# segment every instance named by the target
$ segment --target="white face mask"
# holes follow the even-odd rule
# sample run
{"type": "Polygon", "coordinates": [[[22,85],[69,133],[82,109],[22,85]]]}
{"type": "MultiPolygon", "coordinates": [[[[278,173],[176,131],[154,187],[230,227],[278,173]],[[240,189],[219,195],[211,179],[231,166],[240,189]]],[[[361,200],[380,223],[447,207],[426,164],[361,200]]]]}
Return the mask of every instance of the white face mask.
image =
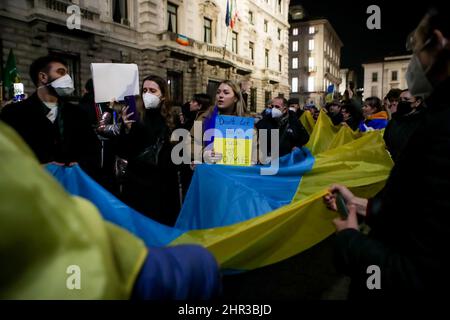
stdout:
{"type": "Polygon", "coordinates": [[[405,76],[407,82],[408,88],[412,96],[420,96],[426,98],[432,93],[433,87],[427,77],[418,56],[414,54],[410,62],[405,76]]]}
{"type": "Polygon", "coordinates": [[[73,79],[67,74],[53,81],[48,85],[50,85],[55,89],[56,93],[60,96],[67,96],[73,93],[74,89],[73,79]]]}
{"type": "Polygon", "coordinates": [[[160,98],[150,93],[144,93],[143,95],[143,99],[144,105],[146,109],[155,109],[159,107],[160,103],[160,98]]]}
{"type": "Polygon", "coordinates": [[[281,117],[283,113],[277,108],[272,108],[272,118],[279,118],[281,117]]]}
{"type": "Polygon", "coordinates": [[[295,112],[298,110],[294,107],[290,107],[289,110],[295,112]]]}

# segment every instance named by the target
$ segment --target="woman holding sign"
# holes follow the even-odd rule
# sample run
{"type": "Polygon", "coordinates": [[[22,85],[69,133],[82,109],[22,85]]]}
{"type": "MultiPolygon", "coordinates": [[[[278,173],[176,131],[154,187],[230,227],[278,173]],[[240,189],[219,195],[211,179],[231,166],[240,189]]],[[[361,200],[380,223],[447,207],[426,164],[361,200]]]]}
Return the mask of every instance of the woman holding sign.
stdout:
{"type": "Polygon", "coordinates": [[[169,225],[173,225],[179,212],[178,183],[176,168],[171,160],[171,148],[170,138],[174,125],[174,119],[171,113],[171,107],[168,94],[167,81],[158,76],[148,76],[143,81],[141,89],[141,96],[144,107],[138,114],[137,120],[131,120],[134,113],[129,111],[129,106],[122,111],[122,119],[124,124],[119,144],[119,148],[123,157],[128,160],[128,166],[123,187],[122,194],[126,203],[138,211],[159,222],[169,225]]]}
{"type": "MultiPolygon", "coordinates": [[[[239,86],[231,80],[225,80],[220,83],[216,93],[215,106],[205,113],[203,119],[198,119],[203,121],[203,132],[205,132],[209,129],[215,128],[215,122],[218,115],[224,115],[244,117],[247,116],[247,110],[239,86]]],[[[206,147],[206,149],[203,154],[205,159],[208,163],[214,163],[218,161],[222,158],[222,154],[215,152],[212,147],[212,141],[206,147]]],[[[201,158],[198,154],[195,159],[201,158]]],[[[194,136],[194,140],[197,141],[194,136]]]]}

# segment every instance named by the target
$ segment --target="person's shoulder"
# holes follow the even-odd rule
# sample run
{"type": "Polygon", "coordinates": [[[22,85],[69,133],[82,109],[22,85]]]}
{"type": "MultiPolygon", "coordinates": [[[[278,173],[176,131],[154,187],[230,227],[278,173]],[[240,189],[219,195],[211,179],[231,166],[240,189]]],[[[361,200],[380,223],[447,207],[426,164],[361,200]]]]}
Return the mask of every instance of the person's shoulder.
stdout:
{"type": "Polygon", "coordinates": [[[195,120],[196,121],[202,121],[211,114],[210,113],[207,109],[206,111],[204,111],[198,114],[195,120]]]}
{"type": "Polygon", "coordinates": [[[273,118],[266,117],[262,117],[256,124],[256,127],[259,129],[263,129],[274,126],[273,125],[273,118]]]}
{"type": "Polygon", "coordinates": [[[15,115],[19,115],[25,112],[35,103],[35,99],[32,98],[35,96],[32,96],[20,102],[12,102],[8,104],[3,107],[0,114],[4,117],[6,115],[11,116],[15,115]]]}
{"type": "Polygon", "coordinates": [[[87,111],[84,109],[78,104],[72,103],[74,102],[65,101],[61,104],[63,104],[65,110],[73,114],[84,116],[88,115],[87,114],[87,111]]]}

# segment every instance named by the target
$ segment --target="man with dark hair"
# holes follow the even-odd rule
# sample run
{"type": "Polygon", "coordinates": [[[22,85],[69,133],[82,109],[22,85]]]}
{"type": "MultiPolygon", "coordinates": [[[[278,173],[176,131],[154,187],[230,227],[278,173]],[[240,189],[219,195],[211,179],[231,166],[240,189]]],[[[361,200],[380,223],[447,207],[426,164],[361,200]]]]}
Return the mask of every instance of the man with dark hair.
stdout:
{"type": "Polygon", "coordinates": [[[387,93],[386,98],[388,101],[388,110],[384,110],[390,113],[392,115],[396,113],[397,111],[397,107],[400,100],[400,95],[402,91],[403,90],[399,89],[395,88],[396,89],[392,89],[387,93]]]}
{"type": "Polygon", "coordinates": [[[347,103],[347,104],[342,105],[341,110],[342,119],[342,123],[344,123],[354,131],[358,129],[359,125],[363,119],[363,116],[360,110],[355,104],[351,103],[347,103]]]}
{"type": "Polygon", "coordinates": [[[290,111],[294,112],[298,119],[302,115],[304,111],[300,108],[299,99],[297,98],[290,98],[288,101],[288,107],[290,111]]]}
{"type": "Polygon", "coordinates": [[[268,156],[271,156],[272,152],[271,147],[271,129],[279,129],[279,156],[285,155],[291,152],[294,147],[301,147],[307,143],[309,139],[309,135],[294,112],[288,109],[288,101],[282,97],[275,97],[272,101],[270,116],[266,116],[256,124],[256,129],[266,129],[267,131],[268,156]]]}
{"type": "Polygon", "coordinates": [[[343,117],[341,111],[341,105],[339,101],[337,100],[332,100],[334,101],[328,103],[325,105],[325,109],[333,124],[336,125],[341,124],[343,121],[343,117]]]}
{"type": "Polygon", "coordinates": [[[194,94],[191,100],[183,105],[181,109],[181,113],[179,115],[179,122],[178,127],[183,128],[190,131],[193,126],[194,122],[200,114],[207,111],[211,105],[211,98],[208,94],[204,93],[198,93],[194,94]]]}
{"type": "Polygon", "coordinates": [[[335,192],[339,192],[347,202],[349,210],[347,219],[335,219],[334,223],[338,232],[336,238],[336,260],[338,268],[350,276],[352,280],[350,296],[357,299],[380,297],[385,299],[432,298],[442,298],[442,292],[450,286],[450,278],[448,274],[448,256],[450,221],[450,199],[447,194],[450,189],[450,105],[448,97],[450,90],[450,27],[448,9],[429,11],[408,39],[408,47],[413,53],[406,75],[409,91],[413,97],[420,96],[425,98],[426,107],[422,120],[410,137],[398,157],[382,192],[369,201],[355,196],[344,186],[332,186],[325,200],[329,207],[336,210],[335,192]],[[372,228],[368,236],[359,232],[357,214],[372,228]]]}
{"type": "Polygon", "coordinates": [[[393,115],[386,128],[384,134],[384,139],[386,143],[386,146],[390,153],[394,161],[395,161],[407,143],[409,139],[420,123],[423,119],[425,109],[422,96],[412,96],[408,89],[404,89],[400,95],[400,101],[397,107],[397,112],[393,115]]]}
{"type": "Polygon", "coordinates": [[[86,114],[77,106],[66,101],[65,97],[69,96],[74,90],[73,82],[69,74],[66,62],[58,57],[46,56],[37,59],[30,65],[30,76],[37,89],[29,98],[21,102],[5,106],[0,115],[0,119],[14,128],[31,148],[41,163],[56,162],[65,163],[78,162],[83,169],[93,176],[99,164],[97,155],[99,141],[90,125],[86,114]]]}

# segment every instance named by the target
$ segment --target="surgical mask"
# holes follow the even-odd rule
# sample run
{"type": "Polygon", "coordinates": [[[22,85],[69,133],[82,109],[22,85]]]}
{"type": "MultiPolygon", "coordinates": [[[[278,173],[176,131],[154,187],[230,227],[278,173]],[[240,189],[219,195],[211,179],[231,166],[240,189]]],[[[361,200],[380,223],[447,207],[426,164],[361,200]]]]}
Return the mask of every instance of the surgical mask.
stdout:
{"type": "Polygon", "coordinates": [[[143,95],[143,99],[144,105],[146,109],[155,109],[159,107],[160,102],[160,98],[150,93],[144,93],[143,95]]]}
{"type": "Polygon", "coordinates": [[[298,110],[294,107],[290,107],[289,110],[295,112],[298,110]]]}
{"type": "Polygon", "coordinates": [[[67,74],[53,81],[48,85],[50,85],[54,88],[57,94],[62,97],[63,96],[67,96],[73,93],[74,89],[73,79],[67,74]]]}
{"type": "Polygon", "coordinates": [[[272,108],[272,118],[280,118],[282,115],[281,109],[280,111],[278,108],[272,108]]]}
{"type": "Polygon", "coordinates": [[[424,70],[422,65],[417,55],[415,53],[410,62],[405,76],[410,93],[414,96],[420,96],[426,98],[432,93],[433,87],[427,77],[424,70]]]}

